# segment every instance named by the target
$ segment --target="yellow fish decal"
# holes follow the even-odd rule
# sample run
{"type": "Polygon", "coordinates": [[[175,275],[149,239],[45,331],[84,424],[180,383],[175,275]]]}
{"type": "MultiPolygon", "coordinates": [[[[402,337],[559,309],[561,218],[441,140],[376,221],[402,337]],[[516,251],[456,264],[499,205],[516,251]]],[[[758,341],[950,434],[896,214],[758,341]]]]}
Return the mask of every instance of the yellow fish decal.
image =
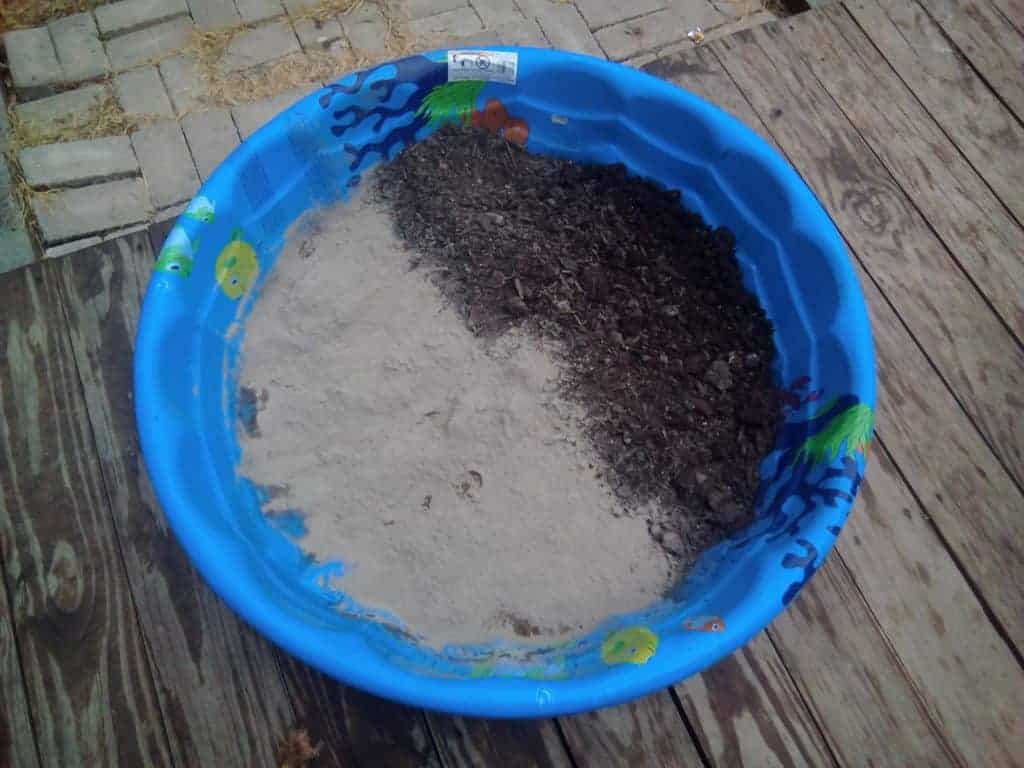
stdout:
{"type": "Polygon", "coordinates": [[[611,665],[628,663],[637,665],[646,663],[655,655],[659,641],[658,636],[646,627],[640,626],[633,626],[616,631],[609,635],[601,645],[601,657],[604,663],[611,665]]]}
{"type": "Polygon", "coordinates": [[[237,228],[232,234],[230,242],[226,245],[217,258],[215,266],[215,278],[227,297],[233,300],[240,298],[251,286],[257,277],[259,269],[256,254],[252,247],[241,239],[242,233],[237,228]]]}

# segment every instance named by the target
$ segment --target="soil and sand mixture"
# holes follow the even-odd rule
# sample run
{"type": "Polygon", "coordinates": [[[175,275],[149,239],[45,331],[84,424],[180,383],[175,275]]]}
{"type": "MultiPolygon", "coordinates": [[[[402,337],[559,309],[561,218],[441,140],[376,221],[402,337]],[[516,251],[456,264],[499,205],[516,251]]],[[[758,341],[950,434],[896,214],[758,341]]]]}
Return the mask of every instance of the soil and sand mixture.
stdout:
{"type": "Polygon", "coordinates": [[[336,585],[361,603],[394,615],[430,644],[516,637],[548,642],[591,629],[609,614],[641,609],[671,589],[704,549],[749,522],[760,460],[769,446],[780,414],[770,372],[774,352],[771,327],[756,299],[743,289],[732,236],[679,207],[679,194],[627,175],[622,166],[584,166],[528,153],[485,131],[448,127],[406,151],[366,182],[367,196],[309,215],[296,225],[247,323],[241,371],[244,399],[258,403],[258,416],[242,426],[243,474],[274,491],[264,512],[300,511],[308,531],[299,544],[320,561],[341,560],[348,567],[336,585]]]}

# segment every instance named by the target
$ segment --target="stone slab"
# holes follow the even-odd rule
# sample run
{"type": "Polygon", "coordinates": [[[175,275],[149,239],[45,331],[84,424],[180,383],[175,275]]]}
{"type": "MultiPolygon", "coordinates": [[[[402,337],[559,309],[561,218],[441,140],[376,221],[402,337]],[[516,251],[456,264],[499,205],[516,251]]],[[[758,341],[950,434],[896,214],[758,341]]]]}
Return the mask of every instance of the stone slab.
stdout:
{"type": "Polygon", "coordinates": [[[51,95],[54,85],[62,80],[63,72],[47,27],[40,28],[17,30],[4,34],[3,41],[13,84],[18,96],[26,100],[51,95]]]}
{"type": "Polygon", "coordinates": [[[78,13],[52,21],[48,25],[63,72],[64,80],[68,82],[77,82],[102,76],[108,71],[107,59],[92,13],[78,13]]]}
{"type": "Polygon", "coordinates": [[[27,183],[34,188],[66,186],[80,186],[138,173],[139,167],[129,139],[123,136],[101,138],[58,143],[27,148],[18,152],[18,160],[27,183]]]}
{"type": "Polygon", "coordinates": [[[303,18],[294,21],[294,29],[301,45],[304,50],[328,50],[332,42],[343,38],[343,30],[337,19],[329,19],[322,21],[309,18],[303,18]]]}
{"type": "Polygon", "coordinates": [[[97,27],[104,38],[127,33],[177,17],[187,15],[189,10],[185,0],[124,0],[115,3],[100,5],[94,11],[97,27]]]}
{"type": "Polygon", "coordinates": [[[182,120],[182,127],[201,180],[205,182],[217,167],[240,142],[239,135],[229,110],[225,108],[213,108],[191,113],[182,120]]]}
{"type": "MultiPolygon", "coordinates": [[[[609,58],[614,61],[621,61],[686,39],[687,32],[691,27],[687,25],[671,10],[665,10],[598,30],[595,34],[596,39],[609,58]]],[[[718,14],[709,4],[712,13],[718,14]]]]}
{"type": "Polygon", "coordinates": [[[233,0],[187,0],[194,22],[199,29],[211,29],[236,26],[241,22],[241,18],[233,0]]]}
{"type": "Polygon", "coordinates": [[[107,52],[112,69],[118,71],[134,67],[183,48],[188,44],[194,25],[189,17],[181,17],[114,38],[107,42],[107,52]]]}
{"type": "Polygon", "coordinates": [[[360,53],[367,54],[373,54],[385,51],[387,46],[388,24],[381,11],[376,5],[365,3],[351,13],[340,17],[344,31],[353,49],[360,53]]]}
{"type": "Polygon", "coordinates": [[[171,104],[178,115],[182,115],[189,111],[200,107],[204,91],[196,63],[193,59],[183,56],[176,56],[164,60],[160,63],[159,68],[163,83],[170,98],[171,104]]]}
{"type": "Polygon", "coordinates": [[[630,0],[626,3],[619,0],[576,0],[576,6],[592,31],[615,24],[626,20],[643,16],[664,9],[666,5],[666,0],[630,0]]]}
{"type": "Polygon", "coordinates": [[[139,161],[153,207],[158,209],[192,198],[200,183],[180,125],[175,121],[169,120],[145,126],[131,135],[131,142],[139,161]]]}
{"type": "Polygon", "coordinates": [[[34,101],[14,105],[14,113],[19,120],[40,125],[49,124],[83,114],[93,106],[101,103],[110,94],[110,90],[106,85],[91,84],[34,101]]]}
{"type": "Polygon", "coordinates": [[[235,36],[217,66],[225,73],[235,72],[266,63],[290,54],[299,52],[300,48],[297,38],[289,21],[285,19],[249,29],[235,36]]]}
{"type": "Polygon", "coordinates": [[[452,10],[468,6],[468,0],[406,0],[402,5],[402,9],[407,18],[414,20],[424,18],[452,10]]]}
{"type": "Polygon", "coordinates": [[[174,113],[159,73],[155,66],[148,66],[121,73],[114,78],[114,88],[119,102],[125,113],[131,116],[150,116],[173,117],[174,113]]]}
{"type": "Polygon", "coordinates": [[[409,22],[409,30],[414,39],[437,44],[471,35],[480,31],[484,27],[471,8],[453,10],[409,22]]]}
{"type": "Polygon", "coordinates": [[[552,3],[542,0],[543,5],[538,5],[534,12],[534,17],[544,33],[552,48],[590,55],[604,59],[605,54],[594,37],[585,21],[575,6],[569,3],[552,3]]]}
{"type": "Polygon", "coordinates": [[[470,0],[470,4],[475,11],[485,28],[496,28],[503,25],[518,22],[525,18],[516,5],[508,0],[470,0]]]}
{"type": "Polygon", "coordinates": [[[312,91],[312,86],[306,86],[293,89],[273,97],[259,101],[233,107],[231,112],[242,139],[245,140],[276,115],[312,91]]]}
{"type": "Polygon", "coordinates": [[[499,45],[512,46],[547,48],[551,47],[549,43],[535,19],[518,19],[520,20],[500,25],[495,29],[499,45]]]}
{"type": "Polygon", "coordinates": [[[285,12],[280,0],[235,0],[237,8],[243,21],[247,23],[253,23],[268,20],[283,15],[285,12]]]}
{"type": "Polygon", "coordinates": [[[141,179],[125,179],[90,186],[61,190],[54,195],[33,199],[32,207],[46,244],[59,243],[144,221],[148,218],[149,210],[146,204],[147,197],[145,185],[141,179]]]}
{"type": "MultiPolygon", "coordinates": [[[[668,7],[686,28],[687,31],[699,26],[706,32],[710,29],[730,21],[731,17],[727,14],[723,14],[715,4],[709,0],[667,0],[668,7]]],[[[749,12],[760,4],[747,2],[749,12]]]]}

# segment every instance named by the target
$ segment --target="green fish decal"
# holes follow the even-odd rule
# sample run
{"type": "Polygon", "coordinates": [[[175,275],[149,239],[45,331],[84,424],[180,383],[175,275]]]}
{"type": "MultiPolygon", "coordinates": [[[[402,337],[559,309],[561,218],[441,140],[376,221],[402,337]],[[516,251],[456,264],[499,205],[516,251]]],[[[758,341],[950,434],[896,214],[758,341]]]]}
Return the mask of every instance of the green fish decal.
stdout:
{"type": "Polygon", "coordinates": [[[186,278],[190,276],[193,266],[194,253],[198,247],[198,239],[194,242],[190,240],[187,234],[180,227],[175,226],[171,231],[160,252],[155,266],[155,270],[186,278]]]}
{"type": "Polygon", "coordinates": [[[215,215],[215,204],[204,196],[199,196],[192,200],[184,212],[183,216],[193,219],[202,223],[210,223],[214,221],[215,215]]]}

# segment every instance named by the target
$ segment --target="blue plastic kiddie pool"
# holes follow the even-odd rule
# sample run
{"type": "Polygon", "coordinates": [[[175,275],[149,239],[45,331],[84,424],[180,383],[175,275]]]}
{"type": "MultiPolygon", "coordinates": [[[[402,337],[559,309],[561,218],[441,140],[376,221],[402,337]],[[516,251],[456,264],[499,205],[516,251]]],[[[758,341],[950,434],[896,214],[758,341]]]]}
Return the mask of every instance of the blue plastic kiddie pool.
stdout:
{"type": "Polygon", "coordinates": [[[482,716],[539,716],[590,709],[641,696],[702,670],[736,649],[772,620],[819,568],[839,534],[861,482],[873,422],[874,382],[872,342],[864,304],[840,237],[818,202],[790,166],[751,130],[697,97],[638,71],[583,56],[543,50],[431,51],[348,75],[301,100],[243,143],[215,172],[177,222],[162,249],[145,298],[134,361],[137,422],[148,471],[172,527],[194,564],[221,597],[259,631],[299,658],[346,683],[412,705],[482,716]],[[683,205],[735,233],[745,282],[759,297],[775,327],[777,381],[785,394],[787,416],[770,455],[763,460],[755,523],[705,554],[689,579],[671,596],[636,614],[610,617],[597,630],[557,646],[466,645],[433,650],[326,585],[331,564],[311,562],[297,547],[287,530],[260,514],[260,491],[235,473],[240,452],[235,430],[240,406],[234,370],[247,313],[282,246],[285,231],[305,210],[346,198],[366,170],[453,119],[485,124],[500,114],[493,128],[532,151],[592,163],[623,163],[631,172],[680,191],[683,205]]]}

